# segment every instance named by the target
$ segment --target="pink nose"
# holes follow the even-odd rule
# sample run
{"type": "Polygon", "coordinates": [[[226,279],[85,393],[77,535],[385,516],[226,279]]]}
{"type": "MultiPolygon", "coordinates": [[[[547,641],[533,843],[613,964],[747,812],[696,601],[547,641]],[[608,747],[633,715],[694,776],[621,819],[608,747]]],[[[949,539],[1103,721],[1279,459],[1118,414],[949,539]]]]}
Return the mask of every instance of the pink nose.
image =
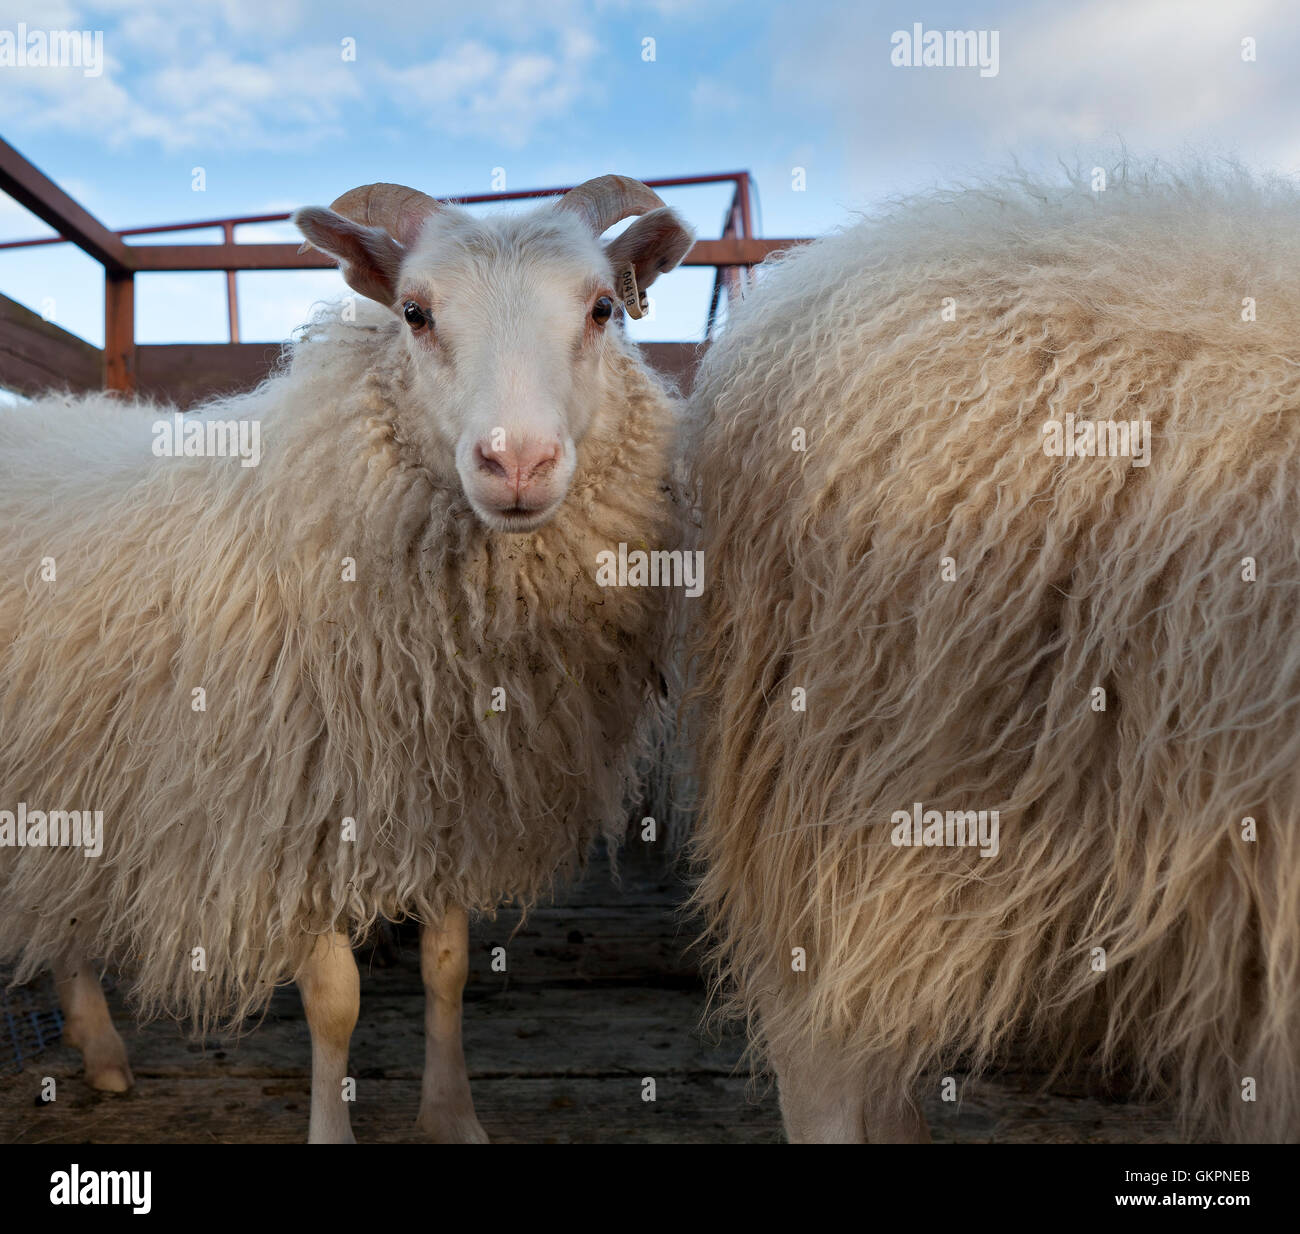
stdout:
{"type": "Polygon", "coordinates": [[[548,475],[554,468],[561,455],[561,445],[557,439],[546,442],[529,439],[520,441],[509,441],[500,449],[494,448],[489,440],[481,441],[474,448],[474,459],[481,473],[508,486],[516,496],[522,495],[532,484],[548,475]]]}

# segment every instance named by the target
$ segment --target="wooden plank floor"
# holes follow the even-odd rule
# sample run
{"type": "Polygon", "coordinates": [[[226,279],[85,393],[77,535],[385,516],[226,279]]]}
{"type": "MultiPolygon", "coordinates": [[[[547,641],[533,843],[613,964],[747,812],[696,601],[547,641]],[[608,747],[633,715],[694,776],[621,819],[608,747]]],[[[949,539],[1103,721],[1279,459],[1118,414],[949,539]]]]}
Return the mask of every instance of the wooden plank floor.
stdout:
{"type": "MultiPolygon", "coordinates": [[[[465,1013],[466,1054],[479,1117],[494,1143],[770,1143],[782,1140],[775,1093],[737,1069],[742,1044],[734,1035],[717,1038],[698,1031],[705,998],[692,957],[682,954],[694,931],[679,918],[680,884],[657,866],[627,860],[617,887],[605,862],[595,863],[585,881],[559,896],[561,905],[535,909],[520,929],[516,913],[474,925],[465,1013]],[[508,973],[491,972],[491,948],[506,946],[508,973]],[[655,1079],[656,1101],[642,1101],[642,1080],[655,1079]]],[[[0,1143],[242,1142],[291,1143],[305,1140],[309,1102],[309,1038],[297,994],[288,987],[276,994],[260,1026],[238,1039],[193,1040],[169,1022],[133,1028],[116,993],[109,999],[130,1051],[137,1084],[125,1097],[94,1093],[81,1081],[77,1053],[61,1045],[0,1084],[0,1143]],[[38,1097],[43,1076],[56,1078],[57,1100],[43,1104],[38,1097]]],[[[349,1061],[359,1086],[352,1124],[361,1142],[414,1142],[423,1053],[423,1010],[416,938],[404,931],[392,949],[362,952],[362,1007],[349,1061]]],[[[1173,1128],[1158,1110],[1101,1099],[1085,1085],[1061,1083],[1045,1094],[1036,1075],[1012,1072],[971,1085],[958,1105],[927,1099],[923,1104],[937,1142],[1155,1142],[1170,1139],[1173,1128]]]]}

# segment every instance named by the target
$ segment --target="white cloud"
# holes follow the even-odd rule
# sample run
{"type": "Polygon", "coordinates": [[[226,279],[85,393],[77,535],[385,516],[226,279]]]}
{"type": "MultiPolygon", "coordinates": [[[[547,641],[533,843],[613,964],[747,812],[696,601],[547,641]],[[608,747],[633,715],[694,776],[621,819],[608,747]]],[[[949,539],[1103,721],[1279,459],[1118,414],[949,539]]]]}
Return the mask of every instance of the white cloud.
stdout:
{"type": "MultiPolygon", "coordinates": [[[[384,10],[374,12],[331,0],[309,7],[301,0],[272,4],[227,0],[217,7],[192,6],[177,0],[98,11],[93,17],[57,0],[43,19],[48,27],[105,28],[103,75],[90,78],[77,69],[2,69],[7,123],[33,132],[93,135],[115,148],[138,143],[197,154],[210,149],[299,149],[377,124],[394,112],[430,132],[491,140],[516,148],[571,107],[590,86],[590,65],[598,50],[572,2],[540,7],[517,0],[487,0],[472,6],[438,3],[421,8],[423,38],[413,45],[410,31],[384,10]],[[344,60],[341,39],[356,38],[356,60],[344,60]],[[437,55],[419,60],[433,30],[437,55]]],[[[0,28],[22,21],[23,4],[0,0],[0,28]]]]}
{"type": "Polygon", "coordinates": [[[35,131],[66,132],[97,136],[114,148],[136,142],[155,143],[168,151],[239,147],[291,148],[340,130],[345,110],[363,94],[354,69],[341,61],[337,48],[318,45],[273,53],[260,63],[239,59],[227,50],[213,48],[182,62],[129,71],[106,51],[105,74],[91,79],[74,70],[28,70],[9,80],[7,118],[35,131]]]}
{"type": "Polygon", "coordinates": [[[572,29],[561,32],[554,50],[504,52],[477,40],[467,40],[431,61],[403,68],[381,67],[376,75],[395,104],[424,127],[456,137],[481,137],[518,149],[540,127],[560,116],[584,93],[588,85],[588,66],[598,49],[594,39],[581,30],[572,29]]]}
{"type": "Polygon", "coordinates": [[[1000,72],[988,79],[968,69],[895,68],[889,64],[890,35],[903,21],[868,6],[834,13],[811,6],[801,26],[774,25],[769,36],[770,92],[807,127],[807,140],[821,150],[814,171],[848,201],[930,181],[1016,156],[1029,162],[1112,153],[1121,141],[1138,154],[1177,155],[1185,148],[1234,153],[1252,163],[1295,168],[1294,116],[1300,88],[1293,66],[1300,50],[1300,34],[1285,0],[1239,0],[1231,6],[1208,0],[1080,0],[1062,5],[1001,5],[978,16],[927,17],[926,28],[990,28],[999,31],[1000,72]],[[1241,39],[1249,34],[1258,40],[1258,62],[1242,62],[1241,39]]]}
{"type": "Polygon", "coordinates": [[[1184,0],[1094,0],[1089,4],[1053,8],[1041,22],[1010,28],[1002,36],[1002,72],[1005,94],[983,113],[996,120],[996,134],[1008,142],[1054,135],[1087,140],[1109,129],[1131,129],[1147,140],[1166,142],[1208,132],[1251,132],[1268,104],[1263,96],[1276,79],[1268,67],[1241,61],[1241,37],[1251,33],[1263,37],[1265,57],[1291,59],[1291,49],[1270,42],[1264,27],[1281,12],[1276,0],[1238,0],[1231,6],[1189,4],[1184,0]]]}
{"type": "Polygon", "coordinates": [[[32,4],[30,0],[0,0],[0,28],[12,30],[20,23],[26,23],[30,28],[53,29],[86,28],[87,24],[77,9],[65,0],[43,0],[39,7],[32,4]]]}

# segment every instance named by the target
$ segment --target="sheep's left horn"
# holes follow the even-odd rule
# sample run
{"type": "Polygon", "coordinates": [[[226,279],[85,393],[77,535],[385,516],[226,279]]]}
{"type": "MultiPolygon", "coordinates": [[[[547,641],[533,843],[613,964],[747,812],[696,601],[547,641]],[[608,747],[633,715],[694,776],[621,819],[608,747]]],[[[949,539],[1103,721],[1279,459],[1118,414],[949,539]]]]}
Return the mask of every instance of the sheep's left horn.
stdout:
{"type": "Polygon", "coordinates": [[[391,183],[376,183],[351,189],[335,200],[329,208],[360,225],[380,228],[405,248],[411,247],[428,217],[440,207],[437,200],[417,190],[391,183]]]}
{"type": "Polygon", "coordinates": [[[557,209],[575,211],[583,218],[595,235],[599,236],[616,223],[632,215],[639,215],[663,207],[665,203],[646,184],[631,178],[610,174],[589,180],[571,190],[558,201],[557,209]]]}

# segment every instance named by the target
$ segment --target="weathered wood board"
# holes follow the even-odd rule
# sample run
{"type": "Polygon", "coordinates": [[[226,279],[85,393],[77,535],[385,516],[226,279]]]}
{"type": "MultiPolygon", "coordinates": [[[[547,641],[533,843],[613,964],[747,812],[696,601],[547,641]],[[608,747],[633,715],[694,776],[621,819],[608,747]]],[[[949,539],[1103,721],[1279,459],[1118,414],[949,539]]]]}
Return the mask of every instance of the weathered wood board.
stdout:
{"type": "MultiPolygon", "coordinates": [[[[561,906],[535,908],[521,926],[514,912],[474,925],[465,1017],[466,1052],[479,1117],[494,1142],[514,1143],[774,1143],[782,1138],[775,1092],[740,1068],[742,1043],[736,1035],[700,1032],[705,997],[688,944],[695,934],[680,912],[681,885],[653,865],[626,861],[620,887],[599,862],[581,884],[561,894],[561,906]],[[491,948],[506,947],[507,972],[491,971],[491,948]],[[645,1078],[655,1079],[655,1102],[641,1100],[645,1078]]],[[[76,1051],[60,1046],[0,1085],[0,1143],[230,1142],[293,1143],[305,1140],[309,1102],[309,1038],[296,992],[288,987],[277,992],[261,1025],[237,1039],[195,1040],[167,1022],[132,1028],[116,991],[110,1000],[128,1043],[138,1085],[126,1097],[93,1093],[81,1080],[76,1051]],[[55,1077],[57,1100],[39,1101],[41,1079],[55,1077]]],[[[361,951],[362,1008],[350,1055],[358,1092],[352,1123],[362,1142],[418,1142],[416,1118],[423,1053],[421,988],[415,935],[402,930],[391,947],[361,951]]],[[[956,1106],[933,1098],[922,1102],[936,1140],[960,1142],[1157,1142],[1173,1138],[1173,1127],[1159,1109],[1108,1100],[1077,1079],[1057,1081],[1046,1094],[1032,1071],[1012,1071],[970,1085],[956,1106]]]]}

